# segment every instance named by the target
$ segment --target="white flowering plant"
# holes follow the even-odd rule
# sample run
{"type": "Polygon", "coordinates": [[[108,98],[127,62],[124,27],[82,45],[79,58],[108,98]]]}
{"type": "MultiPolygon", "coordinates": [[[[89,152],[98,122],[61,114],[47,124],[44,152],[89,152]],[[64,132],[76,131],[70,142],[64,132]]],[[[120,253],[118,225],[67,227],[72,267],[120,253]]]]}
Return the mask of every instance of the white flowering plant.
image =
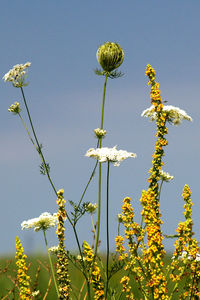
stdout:
{"type": "MultiPolygon", "coordinates": [[[[142,207],[140,225],[136,221],[130,197],[124,198],[120,213],[116,216],[117,222],[117,234],[115,238],[116,250],[114,254],[110,254],[110,233],[109,206],[110,188],[109,183],[111,165],[118,166],[128,158],[137,158],[136,153],[123,150],[118,150],[116,145],[111,148],[103,146],[103,140],[109,136],[104,128],[104,113],[107,83],[109,78],[119,78],[123,74],[117,70],[124,60],[124,52],[118,43],[108,42],[99,47],[97,53],[97,59],[102,69],[95,69],[96,74],[104,77],[104,84],[100,122],[100,127],[93,130],[97,141],[97,148],[89,148],[85,156],[95,159],[95,165],[79,201],[66,200],[71,206],[71,212],[65,209],[64,189],[57,190],[50,175],[50,166],[46,161],[44,153],[35,130],[24,91],[27,84],[27,69],[32,63],[15,65],[3,78],[5,82],[11,82],[14,87],[20,89],[25,110],[27,114],[31,132],[22,117],[22,104],[18,102],[13,103],[8,110],[14,114],[19,116],[31,142],[41,159],[40,173],[46,176],[55,195],[58,211],[53,214],[45,212],[36,218],[21,222],[22,229],[32,229],[36,232],[42,231],[47,250],[52,277],[55,290],[55,299],[80,299],[97,300],[109,299],[113,300],[126,299],[170,299],[200,299],[200,256],[198,243],[194,236],[193,230],[191,191],[188,185],[183,188],[184,212],[185,221],[179,223],[176,234],[169,236],[162,234],[160,204],[162,186],[164,182],[170,182],[174,177],[162,169],[163,165],[164,148],[169,144],[166,138],[168,131],[167,124],[180,125],[183,120],[192,121],[191,117],[183,110],[171,105],[164,105],[161,96],[159,85],[155,80],[156,74],[151,65],[147,65],[146,72],[151,88],[151,107],[143,111],[142,116],[149,117],[151,121],[155,121],[157,127],[155,149],[148,180],[148,189],[142,191],[140,202],[142,207]],[[100,226],[102,218],[102,170],[105,166],[106,170],[106,208],[104,213],[106,217],[106,237],[106,248],[105,261],[100,254],[100,226]],[[93,239],[92,246],[78,234],[77,224],[82,217],[90,214],[93,239]],[[77,245],[78,254],[70,251],[65,244],[65,223],[72,227],[77,245]],[[166,254],[163,243],[163,238],[175,238],[175,248],[170,264],[165,265],[165,258],[166,254]],[[87,197],[86,192],[95,176],[98,176],[97,195],[97,203],[83,200],[87,197]],[[73,265],[82,276],[83,280],[82,286],[75,287],[70,278],[70,271],[69,264],[73,265]],[[56,227],[58,246],[48,247],[46,231],[56,227]],[[115,285],[111,284],[118,272],[119,282],[115,285]],[[52,257],[53,253],[57,263],[53,266],[52,257]]],[[[31,287],[31,281],[23,252],[23,248],[17,236],[16,243],[16,255],[18,271],[13,290],[8,292],[3,299],[16,292],[20,299],[41,299],[41,293],[37,286],[31,287]]],[[[47,292],[42,296],[45,300],[47,292]]]]}

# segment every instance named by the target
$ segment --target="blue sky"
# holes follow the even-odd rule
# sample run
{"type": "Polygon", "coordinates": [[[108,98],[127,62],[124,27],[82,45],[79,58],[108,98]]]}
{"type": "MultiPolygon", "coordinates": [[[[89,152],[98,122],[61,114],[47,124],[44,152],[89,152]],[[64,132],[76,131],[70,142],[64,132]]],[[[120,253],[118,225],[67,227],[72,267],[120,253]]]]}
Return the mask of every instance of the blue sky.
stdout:
{"type": "MultiPolygon", "coordinates": [[[[149,89],[145,75],[145,67],[148,62],[156,69],[163,100],[186,111],[194,119],[192,123],[186,121],[179,127],[169,125],[168,145],[164,160],[165,170],[174,176],[173,182],[164,185],[161,200],[161,207],[163,222],[163,233],[173,234],[179,221],[183,220],[183,202],[181,195],[185,182],[191,186],[194,205],[193,216],[198,240],[200,223],[199,185],[200,115],[199,88],[200,44],[199,35],[200,21],[199,17],[200,1],[157,1],[135,1],[131,0],[89,1],[45,1],[5,1],[1,3],[0,21],[1,45],[0,67],[1,77],[15,64],[30,61],[32,64],[28,73],[29,86],[24,89],[35,126],[40,141],[43,145],[46,158],[51,166],[51,175],[57,189],[65,188],[65,199],[78,201],[89,177],[95,161],[84,156],[87,150],[96,144],[92,130],[100,126],[100,115],[103,84],[103,77],[96,76],[93,71],[97,67],[96,54],[98,46],[107,41],[118,42],[125,51],[125,59],[120,69],[125,75],[121,78],[108,81],[106,100],[104,128],[109,132],[103,142],[104,146],[112,147],[118,144],[118,148],[137,153],[137,158],[123,162],[119,168],[111,166],[110,194],[111,243],[114,250],[114,238],[117,232],[116,216],[120,211],[123,197],[128,196],[132,198],[138,221],[140,220],[140,198],[142,189],[147,188],[148,171],[151,165],[155,139],[155,124],[140,116],[143,110],[150,106],[149,89]]],[[[22,221],[35,217],[46,211],[53,213],[57,210],[56,199],[46,178],[39,173],[39,158],[29,140],[19,119],[6,110],[15,101],[22,102],[20,91],[2,80],[0,84],[1,107],[0,112],[0,129],[1,145],[0,149],[1,223],[1,254],[15,252],[15,236],[19,234],[26,251],[39,251],[45,249],[41,233],[21,231],[20,225],[22,221]]],[[[92,241],[90,216],[82,218],[79,228],[80,240],[92,241]]],[[[97,202],[97,175],[86,195],[85,201],[97,202]]],[[[105,250],[105,187],[103,195],[101,238],[102,242],[101,250],[105,250]]],[[[66,222],[66,245],[68,249],[76,249],[72,231],[66,222]]],[[[54,245],[57,241],[53,230],[49,230],[48,235],[50,245],[54,245]]],[[[166,249],[173,249],[173,242],[165,241],[166,249]]]]}

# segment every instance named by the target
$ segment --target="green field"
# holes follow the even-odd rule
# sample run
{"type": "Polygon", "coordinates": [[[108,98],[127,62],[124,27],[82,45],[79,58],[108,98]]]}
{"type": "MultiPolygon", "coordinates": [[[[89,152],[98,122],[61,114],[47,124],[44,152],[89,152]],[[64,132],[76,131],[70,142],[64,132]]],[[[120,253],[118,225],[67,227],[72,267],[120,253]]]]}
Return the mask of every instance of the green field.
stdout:
{"type": "MultiPolygon", "coordinates": [[[[40,300],[44,298],[49,286],[49,275],[50,271],[49,268],[48,257],[44,255],[39,255],[37,256],[29,256],[27,260],[29,267],[29,275],[31,276],[31,280],[32,290],[40,290],[41,294],[34,299],[40,300]],[[38,271],[38,267],[41,269],[38,271]]],[[[17,288],[14,283],[16,273],[16,269],[15,260],[13,257],[0,257],[0,299],[8,299],[10,300],[14,299],[18,299],[17,292],[17,288]],[[9,291],[13,292],[8,295],[9,291]],[[9,295],[6,297],[4,296],[9,295]]],[[[72,288],[72,299],[76,299],[83,300],[86,292],[86,285],[84,285],[84,278],[82,274],[71,264],[69,264],[69,270],[71,282],[73,283],[72,288]]],[[[118,292],[118,297],[112,299],[125,299],[123,296],[119,297],[121,289],[121,284],[119,284],[121,278],[123,274],[123,271],[120,271],[113,276],[110,282],[111,287],[114,291],[118,292]]],[[[56,292],[52,281],[47,295],[45,299],[57,299],[56,292]]],[[[138,292],[134,295],[139,299],[143,299],[140,293],[138,292]]],[[[169,263],[170,259],[168,256],[165,261],[166,265],[169,263]]],[[[177,297],[173,297],[173,299],[178,299],[177,297]]],[[[136,288],[135,283],[131,283],[135,286],[136,288]]]]}

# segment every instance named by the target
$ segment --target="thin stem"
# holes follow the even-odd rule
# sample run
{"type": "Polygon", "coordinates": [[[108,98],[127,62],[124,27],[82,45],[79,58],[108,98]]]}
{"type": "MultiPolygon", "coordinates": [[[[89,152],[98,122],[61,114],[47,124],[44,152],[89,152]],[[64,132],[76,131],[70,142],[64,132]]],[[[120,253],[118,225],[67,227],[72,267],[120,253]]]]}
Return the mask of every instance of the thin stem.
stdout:
{"type": "MultiPolygon", "coordinates": [[[[40,156],[47,175],[51,185],[57,197],[57,191],[50,177],[46,162],[45,163],[45,159],[41,149],[41,147],[37,138],[34,128],[31,118],[30,114],[26,100],[23,89],[22,87],[20,88],[21,90],[24,102],[28,116],[32,130],[37,146],[35,144],[29,132],[25,123],[21,117],[21,119],[30,138],[32,142],[40,156]]],[[[66,213],[67,218],[72,226],[73,226],[73,224],[68,214],[66,213]]]]}
{"type": "MultiPolygon", "coordinates": [[[[104,87],[103,94],[102,108],[101,117],[101,125],[100,129],[103,129],[104,112],[105,100],[106,89],[107,83],[108,74],[106,74],[105,77],[104,87]]],[[[102,138],[100,141],[101,143],[102,138]]],[[[101,146],[100,147],[101,149],[101,146]]]]}
{"type": "Polygon", "coordinates": [[[162,187],[164,180],[162,178],[159,191],[159,196],[158,200],[160,203],[160,198],[162,187]]]}
{"type": "Polygon", "coordinates": [[[74,233],[78,247],[81,258],[82,270],[82,272],[87,282],[88,294],[88,298],[91,299],[90,292],[90,286],[89,279],[87,275],[84,270],[85,268],[83,257],[82,250],[81,252],[81,247],[79,241],[78,236],[75,226],[76,225],[72,225],[74,233]]]}
{"type": "Polygon", "coordinates": [[[98,163],[98,161],[96,161],[95,166],[92,172],[88,182],[83,192],[80,200],[78,204],[77,209],[78,209],[83,199],[89,185],[95,173],[98,163]]]}
{"type": "Polygon", "coordinates": [[[109,175],[110,167],[110,163],[108,160],[107,169],[107,188],[106,205],[106,219],[107,235],[107,248],[106,265],[106,284],[105,299],[107,299],[108,286],[109,282],[109,276],[108,272],[109,264],[109,175]]]}
{"type": "Polygon", "coordinates": [[[48,247],[47,239],[46,237],[45,230],[43,230],[43,231],[45,242],[46,247],[49,259],[50,265],[50,266],[52,273],[53,278],[55,287],[56,288],[56,292],[59,299],[59,293],[57,284],[55,276],[55,274],[52,262],[50,253],[48,247]]]}
{"type": "MultiPolygon", "coordinates": [[[[33,140],[30,135],[26,126],[25,124],[25,127],[32,142],[40,156],[44,167],[50,183],[57,197],[57,191],[50,177],[48,169],[42,152],[41,147],[37,138],[36,132],[35,132],[28,107],[24,93],[23,89],[21,86],[21,90],[24,102],[28,116],[32,130],[37,146],[37,148],[33,140]]],[[[68,220],[73,228],[75,236],[75,237],[79,250],[83,262],[83,258],[81,249],[77,233],[75,226],[72,222],[69,216],[66,211],[66,215],[68,220]]],[[[90,298],[90,287],[88,281],[87,284],[89,289],[88,292],[89,300],[90,298]]],[[[84,262],[83,264],[83,273],[85,277],[86,279],[87,277],[87,276],[84,271],[84,262]]],[[[89,183],[91,181],[90,179],[89,183]]]]}
{"type": "Polygon", "coordinates": [[[28,116],[32,130],[37,146],[38,149],[37,150],[42,160],[43,165],[46,173],[48,177],[50,183],[56,195],[57,195],[57,192],[55,187],[50,177],[46,162],[45,161],[40,144],[39,143],[35,130],[32,122],[30,114],[26,100],[23,89],[22,87],[20,88],[21,90],[24,102],[28,116]]]}
{"type": "Polygon", "coordinates": [[[98,245],[99,241],[100,228],[100,224],[101,208],[101,164],[99,161],[99,172],[98,189],[98,211],[97,224],[96,241],[95,246],[94,259],[95,259],[97,252],[98,245]]]}
{"type": "Polygon", "coordinates": [[[38,149],[34,141],[31,136],[27,127],[20,113],[18,113],[19,116],[22,122],[24,127],[27,132],[28,135],[33,145],[38,152],[38,149]]]}
{"type": "Polygon", "coordinates": [[[93,220],[93,214],[91,214],[91,221],[94,234],[94,239],[96,239],[96,231],[95,226],[93,220]]]}
{"type": "MultiPolygon", "coordinates": [[[[99,161],[99,173],[98,190],[98,213],[97,230],[96,241],[95,246],[94,259],[95,259],[97,252],[98,245],[99,241],[100,228],[100,224],[101,208],[101,164],[99,161]]],[[[107,82],[108,74],[106,74],[105,77],[104,85],[103,96],[102,103],[101,120],[101,125],[100,129],[103,129],[104,112],[105,102],[105,98],[107,82]]],[[[102,144],[102,139],[100,139],[99,142],[99,148],[101,148],[102,144]]]]}

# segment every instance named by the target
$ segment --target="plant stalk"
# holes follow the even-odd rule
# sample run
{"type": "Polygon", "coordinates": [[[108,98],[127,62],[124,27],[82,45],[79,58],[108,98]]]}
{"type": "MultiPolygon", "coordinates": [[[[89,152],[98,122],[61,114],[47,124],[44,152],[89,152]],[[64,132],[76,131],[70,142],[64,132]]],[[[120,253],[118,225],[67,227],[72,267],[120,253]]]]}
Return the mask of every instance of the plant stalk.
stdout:
{"type": "Polygon", "coordinates": [[[45,230],[43,230],[43,231],[45,242],[46,247],[49,259],[51,271],[52,271],[52,274],[55,287],[58,298],[59,298],[59,293],[57,284],[55,276],[55,274],[52,262],[50,253],[49,252],[47,240],[45,232],[45,230]]]}

